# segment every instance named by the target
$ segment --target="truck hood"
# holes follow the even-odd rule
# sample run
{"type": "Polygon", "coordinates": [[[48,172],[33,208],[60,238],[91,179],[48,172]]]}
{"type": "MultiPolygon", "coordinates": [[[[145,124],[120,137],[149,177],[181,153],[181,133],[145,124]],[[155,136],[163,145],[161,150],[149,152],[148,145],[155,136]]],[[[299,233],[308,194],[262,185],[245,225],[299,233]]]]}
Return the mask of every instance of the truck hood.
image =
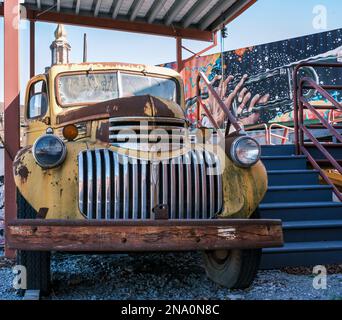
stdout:
{"type": "Polygon", "coordinates": [[[185,119],[185,115],[183,109],[177,103],[160,98],[148,95],[142,96],[134,96],[109,100],[96,104],[65,111],[57,115],[56,120],[57,125],[63,125],[71,123],[117,117],[161,117],[185,119]]]}

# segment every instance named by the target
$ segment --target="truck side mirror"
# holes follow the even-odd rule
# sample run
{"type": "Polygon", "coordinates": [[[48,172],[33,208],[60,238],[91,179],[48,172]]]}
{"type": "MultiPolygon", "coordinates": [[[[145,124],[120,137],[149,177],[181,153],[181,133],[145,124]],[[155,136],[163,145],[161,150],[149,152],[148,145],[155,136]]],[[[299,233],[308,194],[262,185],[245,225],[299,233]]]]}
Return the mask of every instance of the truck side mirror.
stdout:
{"type": "Polygon", "coordinates": [[[44,116],[46,114],[48,107],[48,102],[46,93],[42,92],[40,92],[31,96],[29,101],[28,112],[28,119],[32,119],[44,116]]]}

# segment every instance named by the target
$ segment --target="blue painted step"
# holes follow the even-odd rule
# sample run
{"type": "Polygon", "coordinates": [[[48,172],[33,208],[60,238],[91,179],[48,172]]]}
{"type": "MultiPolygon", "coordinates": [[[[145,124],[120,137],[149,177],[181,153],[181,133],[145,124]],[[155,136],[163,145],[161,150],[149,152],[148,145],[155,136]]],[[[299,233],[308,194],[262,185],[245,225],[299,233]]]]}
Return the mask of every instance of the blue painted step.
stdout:
{"type": "MultiPolygon", "coordinates": [[[[335,159],[341,160],[342,158],[342,144],[325,144],[327,143],[321,145],[325,146],[324,147],[334,158],[335,159]]],[[[317,147],[313,146],[307,146],[306,148],[313,157],[318,160],[325,160],[326,158],[317,147]]]]}
{"type": "Polygon", "coordinates": [[[316,202],[333,201],[332,187],[327,185],[316,185],[304,185],[282,186],[270,186],[262,202],[264,203],[287,202],[302,202],[311,201],[316,202]]]}
{"type": "Polygon", "coordinates": [[[282,203],[260,203],[259,208],[261,218],[268,219],[280,219],[284,221],[297,221],[320,220],[335,220],[342,219],[342,203],[335,202],[329,201],[331,202],[304,202],[290,203],[286,202],[282,203]]]}
{"type": "Polygon", "coordinates": [[[338,220],[325,220],[303,221],[292,221],[283,223],[284,235],[284,239],[285,243],[296,242],[307,242],[330,241],[342,241],[342,219],[338,220]]]}
{"type": "Polygon", "coordinates": [[[317,170],[269,170],[268,173],[268,182],[269,186],[280,186],[289,185],[287,186],[296,185],[313,185],[319,183],[319,175],[317,170]]]}
{"type": "Polygon", "coordinates": [[[312,266],[324,264],[332,264],[341,263],[342,259],[342,241],[321,241],[317,242],[298,242],[286,243],[283,248],[267,248],[263,249],[263,253],[261,261],[261,269],[269,269],[282,268],[285,266],[312,266]]]}
{"type": "MultiPolygon", "coordinates": [[[[262,160],[268,172],[268,190],[259,208],[261,218],[270,219],[279,219],[283,220],[284,242],[284,248],[267,248],[263,250],[261,269],[281,268],[288,266],[310,266],[320,264],[342,263],[342,203],[332,202],[332,187],[319,184],[319,173],[315,170],[308,170],[306,156],[296,156],[294,145],[276,146],[262,146],[262,160]]],[[[311,150],[318,157],[322,156],[316,150],[311,150]]],[[[342,152],[340,148],[335,146],[334,152],[342,152]]]]}
{"type": "Polygon", "coordinates": [[[261,145],[262,155],[263,156],[274,156],[291,155],[295,155],[295,145],[263,145],[262,147],[261,145]]]}
{"type": "Polygon", "coordinates": [[[307,168],[307,158],[304,156],[295,156],[292,155],[288,156],[262,156],[261,159],[267,171],[268,170],[303,170],[307,168]]]}

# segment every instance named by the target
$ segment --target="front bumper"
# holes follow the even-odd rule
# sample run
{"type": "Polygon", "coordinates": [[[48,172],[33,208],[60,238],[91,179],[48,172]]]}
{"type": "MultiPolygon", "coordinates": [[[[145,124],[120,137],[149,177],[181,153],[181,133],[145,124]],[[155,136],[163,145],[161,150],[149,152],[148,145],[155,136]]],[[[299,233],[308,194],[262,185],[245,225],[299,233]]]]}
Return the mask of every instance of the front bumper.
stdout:
{"type": "Polygon", "coordinates": [[[85,251],[131,252],[154,251],[185,251],[231,249],[245,249],[271,247],[278,247],[283,245],[283,234],[280,220],[225,219],[211,220],[183,220],[123,221],[61,220],[45,220],[41,219],[31,220],[17,220],[9,223],[7,234],[7,244],[10,249],[41,251],[85,251]]]}

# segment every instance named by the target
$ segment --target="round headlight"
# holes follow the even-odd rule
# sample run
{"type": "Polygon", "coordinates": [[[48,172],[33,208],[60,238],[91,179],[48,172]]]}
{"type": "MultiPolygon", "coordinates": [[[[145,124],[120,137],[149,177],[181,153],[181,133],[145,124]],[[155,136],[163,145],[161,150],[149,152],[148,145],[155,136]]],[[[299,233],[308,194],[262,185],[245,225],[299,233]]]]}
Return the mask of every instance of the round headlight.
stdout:
{"type": "Polygon", "coordinates": [[[51,168],[55,167],[59,165],[65,160],[66,154],[66,148],[64,142],[58,137],[52,134],[47,134],[38,138],[34,144],[33,149],[33,155],[38,165],[45,169],[51,168]]]}
{"type": "Polygon", "coordinates": [[[231,158],[238,166],[243,167],[249,167],[253,165],[259,161],[261,155],[261,151],[259,143],[255,140],[247,136],[243,136],[236,139],[232,144],[230,152],[231,158]]]}

